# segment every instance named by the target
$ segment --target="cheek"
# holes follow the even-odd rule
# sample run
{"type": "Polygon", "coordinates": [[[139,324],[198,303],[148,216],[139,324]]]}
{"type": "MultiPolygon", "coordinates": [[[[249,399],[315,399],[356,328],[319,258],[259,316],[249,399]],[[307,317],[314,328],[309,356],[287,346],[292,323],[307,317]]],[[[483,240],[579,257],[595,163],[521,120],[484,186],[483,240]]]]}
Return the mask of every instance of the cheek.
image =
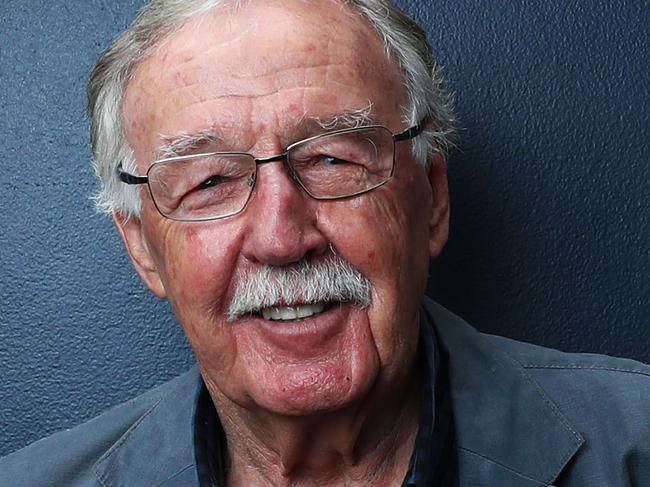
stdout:
{"type": "Polygon", "coordinates": [[[225,306],[225,300],[232,277],[238,253],[236,241],[227,240],[206,225],[198,224],[181,225],[181,230],[167,236],[165,243],[164,281],[171,303],[181,322],[189,326],[202,327],[206,316],[220,316],[225,306]]]}
{"type": "MultiPolygon", "coordinates": [[[[426,193],[415,186],[412,191],[401,190],[396,183],[371,192],[364,197],[338,203],[336,208],[338,226],[333,226],[338,232],[333,242],[337,251],[371,280],[373,287],[373,304],[368,312],[371,330],[381,361],[384,365],[397,364],[411,353],[417,341],[417,327],[413,326],[411,335],[404,330],[416,321],[420,298],[424,292],[428,271],[428,231],[424,211],[426,207],[426,193]]],[[[412,187],[409,180],[403,187],[412,187]]]]}
{"type": "Polygon", "coordinates": [[[166,236],[165,240],[164,281],[168,294],[169,301],[179,322],[182,326],[201,366],[212,371],[229,371],[237,359],[237,345],[232,334],[230,324],[225,321],[225,310],[228,293],[236,265],[238,253],[238,243],[236,238],[226,239],[223,235],[232,235],[236,232],[216,232],[224,227],[217,227],[213,223],[205,225],[197,224],[182,225],[182,230],[166,236]]]}
{"type": "Polygon", "coordinates": [[[402,205],[392,192],[379,189],[360,198],[340,202],[332,203],[332,211],[328,212],[327,221],[331,240],[336,250],[372,280],[378,279],[380,275],[390,270],[390,275],[404,265],[408,241],[408,232],[411,225],[402,205]]]}

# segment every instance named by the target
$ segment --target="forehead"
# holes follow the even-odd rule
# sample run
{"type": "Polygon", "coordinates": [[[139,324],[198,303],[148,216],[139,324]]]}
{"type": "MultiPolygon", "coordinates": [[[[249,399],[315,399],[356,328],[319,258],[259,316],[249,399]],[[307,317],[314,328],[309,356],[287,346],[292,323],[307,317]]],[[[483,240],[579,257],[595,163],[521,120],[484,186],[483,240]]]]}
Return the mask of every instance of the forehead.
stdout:
{"type": "Polygon", "coordinates": [[[212,11],[190,20],[178,31],[161,43],[154,53],[137,67],[127,89],[123,110],[127,138],[137,152],[152,151],[160,134],[174,134],[218,127],[220,131],[245,132],[253,137],[270,126],[280,130],[305,117],[326,117],[347,109],[362,108],[371,102],[377,114],[389,114],[394,120],[382,119],[384,123],[399,122],[399,108],[402,98],[398,69],[386,56],[383,45],[374,30],[358,12],[333,0],[283,0],[279,1],[251,1],[236,9],[212,11]]]}

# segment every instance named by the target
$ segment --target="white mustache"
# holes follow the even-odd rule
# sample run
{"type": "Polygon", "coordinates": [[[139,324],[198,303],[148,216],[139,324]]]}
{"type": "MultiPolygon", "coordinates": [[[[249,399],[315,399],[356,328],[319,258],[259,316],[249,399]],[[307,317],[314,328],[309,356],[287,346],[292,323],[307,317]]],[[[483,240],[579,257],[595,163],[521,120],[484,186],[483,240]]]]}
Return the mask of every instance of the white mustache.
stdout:
{"type": "Polygon", "coordinates": [[[232,321],[246,314],[255,313],[272,306],[296,304],[306,304],[324,302],[349,302],[361,308],[369,307],[371,282],[350,264],[334,254],[324,260],[312,262],[304,260],[295,265],[286,267],[277,267],[266,265],[258,268],[243,277],[236,285],[233,297],[228,308],[228,320],[232,321]]]}

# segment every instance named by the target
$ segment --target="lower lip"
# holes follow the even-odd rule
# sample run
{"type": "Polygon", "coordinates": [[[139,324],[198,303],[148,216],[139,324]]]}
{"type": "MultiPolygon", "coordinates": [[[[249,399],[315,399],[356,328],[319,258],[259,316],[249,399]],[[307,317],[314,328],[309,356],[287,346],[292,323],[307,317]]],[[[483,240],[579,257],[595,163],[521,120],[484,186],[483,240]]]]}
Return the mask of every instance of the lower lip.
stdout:
{"type": "Polygon", "coordinates": [[[292,356],[313,356],[323,351],[323,347],[332,342],[344,330],[348,315],[353,311],[352,305],[343,304],[335,305],[319,314],[304,318],[288,321],[276,321],[264,319],[260,316],[250,317],[235,325],[244,328],[246,333],[251,332],[259,334],[265,343],[283,351],[290,352],[292,356]]]}

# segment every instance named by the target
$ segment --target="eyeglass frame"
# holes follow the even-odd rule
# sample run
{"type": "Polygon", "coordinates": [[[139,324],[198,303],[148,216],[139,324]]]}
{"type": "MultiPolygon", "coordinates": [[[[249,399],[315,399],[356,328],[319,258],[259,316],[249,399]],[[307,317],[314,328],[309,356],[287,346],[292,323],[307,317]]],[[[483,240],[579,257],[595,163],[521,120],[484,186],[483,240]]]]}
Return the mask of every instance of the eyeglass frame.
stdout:
{"type": "Polygon", "coordinates": [[[283,161],[295,182],[312,198],[320,201],[342,199],[361,195],[382,186],[393,178],[395,167],[395,142],[410,140],[421,134],[429,121],[428,114],[417,124],[401,132],[395,133],[385,126],[380,124],[365,125],[326,132],[293,142],[281,153],[275,155],[259,158],[250,153],[242,152],[221,152],[217,151],[169,157],[155,160],[148,169],[146,176],[139,176],[128,173],[122,170],[121,162],[117,168],[119,180],[126,184],[133,185],[147,184],[154,205],[159,213],[165,218],[175,221],[200,222],[224,219],[241,213],[246,207],[253,193],[257,179],[257,166],[272,162],[283,161]],[[209,156],[217,155],[250,156],[255,164],[255,171],[252,175],[252,183],[247,197],[239,210],[225,215],[214,217],[191,219],[174,218],[163,213],[159,207],[149,182],[149,172],[154,168],[156,164],[209,156]],[[393,141],[393,159],[390,173],[385,180],[371,187],[349,194],[338,196],[314,196],[304,185],[296,173],[288,158],[289,153],[296,147],[323,137],[355,132],[368,129],[382,129],[391,134],[393,141]]]}

